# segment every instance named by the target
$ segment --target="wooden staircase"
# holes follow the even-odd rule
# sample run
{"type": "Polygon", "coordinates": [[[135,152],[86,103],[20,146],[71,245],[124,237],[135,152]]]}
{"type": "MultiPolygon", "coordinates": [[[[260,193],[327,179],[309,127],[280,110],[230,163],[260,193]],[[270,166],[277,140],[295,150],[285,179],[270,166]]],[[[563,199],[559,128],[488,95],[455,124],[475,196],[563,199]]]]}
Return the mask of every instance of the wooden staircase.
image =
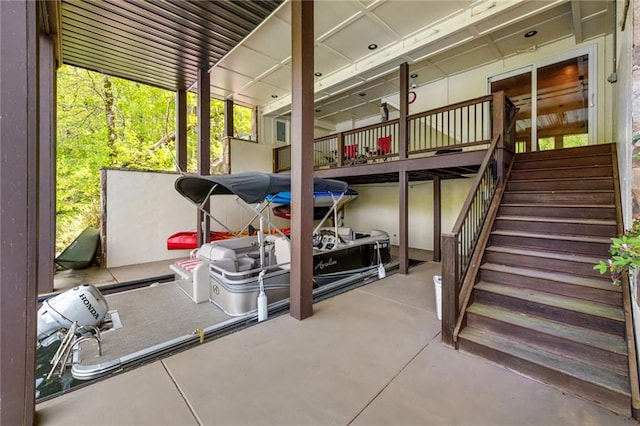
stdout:
{"type": "Polygon", "coordinates": [[[617,235],[616,184],[613,145],[598,145],[589,147],[517,154],[492,230],[470,304],[466,312],[466,325],[458,334],[458,348],[477,354],[526,375],[602,405],[623,415],[631,416],[631,402],[625,318],[621,288],[613,286],[607,276],[602,276],[592,269],[597,260],[607,258],[611,238],[617,235]]]}

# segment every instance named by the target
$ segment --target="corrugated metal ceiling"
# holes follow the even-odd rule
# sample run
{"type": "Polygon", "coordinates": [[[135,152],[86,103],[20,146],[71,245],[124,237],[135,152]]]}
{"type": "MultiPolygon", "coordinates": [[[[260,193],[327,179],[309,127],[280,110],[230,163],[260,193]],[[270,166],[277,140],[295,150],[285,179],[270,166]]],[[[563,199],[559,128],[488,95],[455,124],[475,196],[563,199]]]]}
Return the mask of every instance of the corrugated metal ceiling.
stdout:
{"type": "Polygon", "coordinates": [[[128,1],[114,0],[63,0],[61,4],[62,42],[62,56],[64,63],[171,90],[185,89],[196,82],[199,67],[208,69],[222,58],[248,35],[281,4],[284,0],[244,1],[195,1],[175,0],[171,1],[145,0],[128,1]]]}

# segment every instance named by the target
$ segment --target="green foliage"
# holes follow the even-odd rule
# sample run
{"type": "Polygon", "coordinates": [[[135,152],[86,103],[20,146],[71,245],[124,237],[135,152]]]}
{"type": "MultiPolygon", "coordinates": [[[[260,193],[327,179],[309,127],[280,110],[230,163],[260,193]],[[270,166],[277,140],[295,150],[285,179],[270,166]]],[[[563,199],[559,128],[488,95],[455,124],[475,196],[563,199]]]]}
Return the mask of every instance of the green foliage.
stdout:
{"type": "MultiPolygon", "coordinates": [[[[172,137],[175,125],[175,96],[173,92],[69,66],[63,66],[58,70],[57,87],[57,174],[56,251],[60,252],[65,247],[87,226],[100,227],[100,169],[107,167],[114,167],[166,171],[175,171],[175,144],[172,137]]],[[[195,94],[187,93],[187,172],[197,171],[197,98],[195,94]]],[[[224,128],[223,101],[211,100],[211,159],[213,165],[221,155],[224,128]]],[[[251,134],[251,110],[235,105],[234,124],[239,134],[251,134]]]]}
{"type": "Polygon", "coordinates": [[[630,229],[626,230],[622,236],[618,238],[613,238],[609,250],[611,257],[606,260],[600,260],[593,268],[603,274],[609,272],[613,285],[620,285],[623,277],[628,275],[629,271],[640,266],[640,216],[635,218],[630,229]]]}
{"type": "MultiPolygon", "coordinates": [[[[588,134],[580,134],[564,135],[562,139],[562,144],[563,148],[568,148],[584,146],[588,145],[588,134]]],[[[555,149],[555,137],[547,137],[538,139],[538,150],[551,150],[555,149]]]]}

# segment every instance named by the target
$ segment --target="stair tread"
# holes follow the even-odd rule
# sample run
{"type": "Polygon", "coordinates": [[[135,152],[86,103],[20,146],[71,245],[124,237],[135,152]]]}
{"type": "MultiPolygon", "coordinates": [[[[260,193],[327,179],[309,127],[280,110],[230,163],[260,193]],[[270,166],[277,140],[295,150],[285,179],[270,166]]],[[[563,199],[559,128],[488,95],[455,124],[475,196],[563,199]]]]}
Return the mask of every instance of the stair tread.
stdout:
{"type": "Polygon", "coordinates": [[[614,209],[616,205],[610,204],[558,204],[550,203],[552,204],[544,203],[501,203],[500,206],[515,207],[529,207],[533,206],[537,207],[558,208],[577,208],[581,209],[588,208],[603,208],[614,209]]]}
{"type": "Polygon", "coordinates": [[[539,233],[504,230],[493,230],[490,234],[509,236],[545,239],[554,240],[558,239],[567,240],[574,242],[586,242],[610,244],[612,239],[608,237],[590,236],[571,234],[557,234],[539,233]]]}
{"type": "Polygon", "coordinates": [[[550,272],[537,269],[510,266],[493,263],[484,263],[481,267],[482,270],[489,270],[517,275],[534,277],[551,281],[561,282],[578,286],[594,288],[619,293],[622,291],[620,286],[614,286],[608,278],[604,277],[601,279],[584,277],[558,272],[550,272]]]}
{"type": "Polygon", "coordinates": [[[485,281],[481,281],[475,285],[475,290],[481,290],[505,296],[533,302],[571,311],[603,318],[619,322],[625,322],[624,313],[622,308],[574,298],[544,292],[528,288],[505,285],[485,281]]]}
{"type": "Polygon", "coordinates": [[[559,193],[587,193],[591,194],[596,193],[611,193],[615,191],[612,189],[527,189],[525,190],[509,190],[505,191],[505,194],[525,194],[529,193],[534,194],[541,194],[548,193],[552,194],[559,193]]]}
{"type": "Polygon", "coordinates": [[[494,319],[520,327],[530,329],[540,333],[551,335],[570,341],[597,348],[620,355],[627,355],[627,345],[625,341],[621,336],[581,327],[513,311],[498,306],[494,306],[476,302],[469,307],[467,312],[494,319]]]}
{"type": "Polygon", "coordinates": [[[496,219],[516,221],[539,222],[562,223],[568,223],[590,225],[616,225],[616,220],[577,218],[565,218],[537,216],[525,216],[505,215],[497,216],[496,219]]]}
{"type": "Polygon", "coordinates": [[[589,177],[574,178],[570,177],[556,178],[542,178],[522,179],[518,179],[518,183],[529,182],[544,182],[542,183],[550,182],[565,181],[569,181],[582,182],[586,180],[609,180],[613,181],[613,178],[609,176],[587,176],[589,177]]]}
{"type": "MultiPolygon", "coordinates": [[[[612,164],[610,163],[594,164],[586,166],[584,165],[563,165],[544,167],[533,167],[529,168],[525,167],[524,168],[520,167],[523,163],[535,163],[547,161],[550,159],[546,159],[542,160],[516,160],[516,163],[514,163],[514,167],[519,166],[512,171],[522,172],[527,171],[552,171],[563,170],[578,169],[582,169],[586,167],[591,168],[611,168],[612,164]]],[[[570,158],[565,158],[566,161],[570,158]]]]}
{"type": "Polygon", "coordinates": [[[492,332],[468,327],[461,331],[459,337],[527,361],[538,365],[578,379],[583,381],[592,383],[612,391],[630,397],[630,389],[628,377],[570,358],[516,341],[502,337],[492,332]]]}
{"type": "Polygon", "coordinates": [[[532,249],[523,249],[515,247],[503,246],[496,246],[492,245],[487,247],[486,250],[508,254],[512,254],[523,255],[542,258],[561,260],[566,260],[574,262],[587,263],[585,264],[595,265],[600,259],[596,257],[587,256],[585,255],[569,254],[565,252],[555,252],[546,250],[544,251],[532,249]]]}

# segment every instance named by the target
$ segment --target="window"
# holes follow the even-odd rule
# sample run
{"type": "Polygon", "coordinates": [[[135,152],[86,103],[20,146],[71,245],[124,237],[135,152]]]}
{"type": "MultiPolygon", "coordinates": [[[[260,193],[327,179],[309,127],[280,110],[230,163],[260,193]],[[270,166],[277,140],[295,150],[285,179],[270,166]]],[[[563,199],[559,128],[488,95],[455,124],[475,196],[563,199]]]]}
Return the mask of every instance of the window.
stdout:
{"type": "Polygon", "coordinates": [[[276,141],[281,142],[287,142],[287,129],[286,122],[282,121],[276,120],[276,141]]]}

